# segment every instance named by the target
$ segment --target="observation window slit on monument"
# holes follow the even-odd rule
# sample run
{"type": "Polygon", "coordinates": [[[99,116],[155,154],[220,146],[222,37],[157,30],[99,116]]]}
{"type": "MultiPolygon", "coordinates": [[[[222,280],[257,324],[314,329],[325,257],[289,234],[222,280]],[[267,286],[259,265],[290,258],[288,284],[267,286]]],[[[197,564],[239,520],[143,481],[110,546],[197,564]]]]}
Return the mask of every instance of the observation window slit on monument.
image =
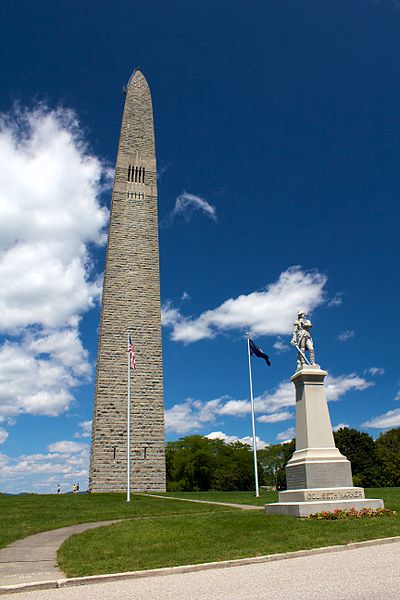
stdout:
{"type": "Polygon", "coordinates": [[[144,192],[128,191],[127,194],[128,199],[143,199],[144,201],[145,196],[144,192]]]}
{"type": "Polygon", "coordinates": [[[115,462],[116,458],[116,448],[114,445],[113,450],[113,459],[115,462]]]}
{"type": "Polygon", "coordinates": [[[144,167],[140,167],[129,165],[128,170],[128,181],[134,183],[132,182],[139,183],[144,183],[145,179],[145,169],[144,167]]]}

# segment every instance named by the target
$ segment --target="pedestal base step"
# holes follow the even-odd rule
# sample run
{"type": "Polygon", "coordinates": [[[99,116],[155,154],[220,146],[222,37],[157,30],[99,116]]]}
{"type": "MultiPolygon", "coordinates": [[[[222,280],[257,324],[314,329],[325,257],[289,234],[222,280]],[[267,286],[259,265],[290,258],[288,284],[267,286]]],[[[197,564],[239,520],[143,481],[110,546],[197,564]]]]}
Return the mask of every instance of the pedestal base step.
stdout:
{"type": "Polygon", "coordinates": [[[323,501],[358,500],[365,499],[364,488],[352,486],[350,487],[310,488],[306,489],[290,490],[279,492],[279,503],[286,503],[314,501],[323,501]]]}
{"type": "Polygon", "coordinates": [[[382,499],[355,499],[351,500],[316,501],[300,502],[281,502],[265,505],[266,513],[270,515],[282,515],[298,517],[306,517],[311,514],[325,511],[329,512],[333,512],[338,509],[343,510],[347,510],[353,508],[357,510],[368,508],[374,509],[383,508],[384,504],[382,499]]]}

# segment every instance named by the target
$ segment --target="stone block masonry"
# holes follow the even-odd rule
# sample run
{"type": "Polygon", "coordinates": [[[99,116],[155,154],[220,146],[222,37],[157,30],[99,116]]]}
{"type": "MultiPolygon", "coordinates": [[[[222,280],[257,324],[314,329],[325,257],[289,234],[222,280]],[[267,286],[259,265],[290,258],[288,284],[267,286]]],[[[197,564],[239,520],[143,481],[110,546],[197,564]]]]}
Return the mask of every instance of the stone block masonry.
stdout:
{"type": "Polygon", "coordinates": [[[126,491],[127,471],[127,332],[131,332],[137,367],[131,374],[131,491],[165,491],[166,482],[165,467],[164,422],[160,301],[156,163],[152,102],[149,87],[142,73],[138,70],[131,76],[127,88],[115,173],[108,239],[98,351],[89,484],[90,492],[109,492],[126,491]]]}

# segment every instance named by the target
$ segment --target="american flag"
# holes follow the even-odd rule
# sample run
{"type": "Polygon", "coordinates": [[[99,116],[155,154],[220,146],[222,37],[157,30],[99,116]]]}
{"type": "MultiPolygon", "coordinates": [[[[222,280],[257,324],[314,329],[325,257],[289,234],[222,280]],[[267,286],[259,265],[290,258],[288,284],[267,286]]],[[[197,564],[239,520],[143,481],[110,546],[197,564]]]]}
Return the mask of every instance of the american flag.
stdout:
{"type": "Polygon", "coordinates": [[[132,341],[131,336],[129,333],[128,351],[130,355],[130,362],[132,369],[135,369],[136,367],[135,357],[133,344],[132,341]]]}

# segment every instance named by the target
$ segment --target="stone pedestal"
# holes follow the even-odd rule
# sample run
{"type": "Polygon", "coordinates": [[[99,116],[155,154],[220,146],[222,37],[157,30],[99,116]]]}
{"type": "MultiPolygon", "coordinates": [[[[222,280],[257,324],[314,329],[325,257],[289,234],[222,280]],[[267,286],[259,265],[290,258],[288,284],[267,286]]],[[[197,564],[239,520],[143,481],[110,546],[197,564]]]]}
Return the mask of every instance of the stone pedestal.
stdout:
{"type": "Polygon", "coordinates": [[[383,501],[378,499],[365,499],[363,488],[353,486],[350,462],[339,451],[335,446],[323,382],[328,373],[316,365],[305,365],[290,378],[296,388],[296,450],[286,467],[287,490],[279,493],[279,503],[266,505],[266,513],[271,514],[282,514],[303,517],[316,512],[353,508],[383,508],[383,501]]]}

